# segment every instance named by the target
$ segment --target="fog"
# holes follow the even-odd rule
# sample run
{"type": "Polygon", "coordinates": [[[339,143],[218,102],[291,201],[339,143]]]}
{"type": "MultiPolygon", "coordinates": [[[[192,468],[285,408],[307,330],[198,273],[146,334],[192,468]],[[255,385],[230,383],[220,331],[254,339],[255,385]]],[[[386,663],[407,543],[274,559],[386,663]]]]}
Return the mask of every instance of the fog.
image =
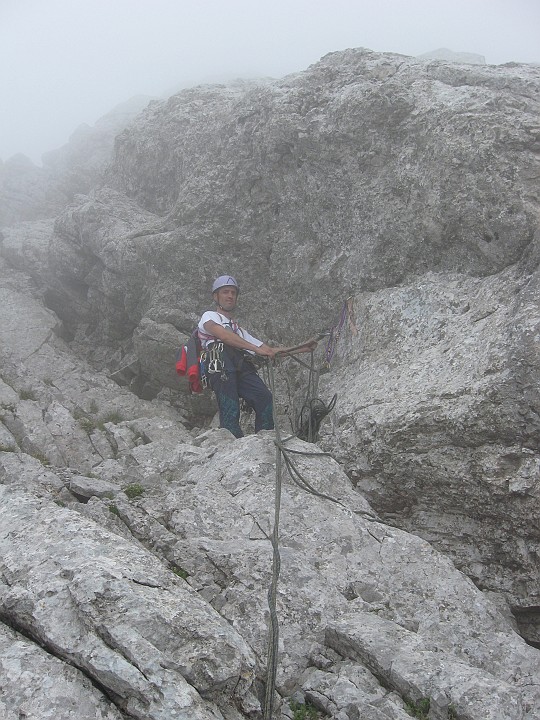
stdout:
{"type": "Polygon", "coordinates": [[[357,46],[415,56],[440,48],[483,55],[489,64],[516,62],[540,62],[540,0],[368,0],[116,0],[0,0],[0,158],[5,159],[21,151],[39,164],[42,153],[63,145],[78,125],[95,121],[114,107],[134,95],[164,96],[189,85],[229,80],[238,77],[278,77],[304,69],[327,53],[357,46]]]}

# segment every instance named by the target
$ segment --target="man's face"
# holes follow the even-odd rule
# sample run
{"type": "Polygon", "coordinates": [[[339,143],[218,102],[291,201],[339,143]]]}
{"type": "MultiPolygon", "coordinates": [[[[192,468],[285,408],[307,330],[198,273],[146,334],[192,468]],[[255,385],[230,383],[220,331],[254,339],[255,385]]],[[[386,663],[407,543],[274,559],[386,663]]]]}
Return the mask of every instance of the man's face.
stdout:
{"type": "Polygon", "coordinates": [[[217,290],[214,294],[217,304],[221,306],[224,310],[231,311],[235,308],[237,300],[237,296],[238,292],[236,287],[232,286],[226,286],[217,290]]]}

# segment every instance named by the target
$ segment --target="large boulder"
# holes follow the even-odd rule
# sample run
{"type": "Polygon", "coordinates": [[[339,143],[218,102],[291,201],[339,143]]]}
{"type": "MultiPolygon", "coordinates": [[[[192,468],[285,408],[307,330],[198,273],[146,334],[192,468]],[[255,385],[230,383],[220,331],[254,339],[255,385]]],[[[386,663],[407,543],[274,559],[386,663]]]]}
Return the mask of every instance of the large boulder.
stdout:
{"type": "MultiPolygon", "coordinates": [[[[345,296],[395,285],[428,271],[491,275],[517,261],[531,241],[538,220],[537,165],[538,68],[527,66],[484,67],[433,62],[360,50],[330,54],[304,72],[270,84],[192,89],[150,107],[118,139],[107,182],[149,211],[168,218],[167,232],[159,236],[145,232],[162,295],[154,290],[153,307],[164,310],[175,304],[185,308],[185,296],[202,305],[213,276],[221,270],[242,277],[244,307],[249,307],[251,321],[271,337],[287,338],[327,324],[345,296]]],[[[133,240],[125,238],[122,245],[133,247],[133,240]]]]}
{"type": "Polygon", "coordinates": [[[486,279],[429,275],[409,285],[355,296],[354,321],[348,317],[332,363],[332,372],[321,377],[321,393],[326,397],[337,391],[339,397],[334,423],[322,427],[322,445],[340,459],[357,488],[366,494],[377,511],[389,521],[425,538],[449,555],[482,589],[505,595],[531,642],[540,642],[540,578],[537,556],[540,551],[540,533],[536,517],[540,490],[540,345],[538,341],[540,327],[538,271],[524,274],[516,267],[486,279]]]}

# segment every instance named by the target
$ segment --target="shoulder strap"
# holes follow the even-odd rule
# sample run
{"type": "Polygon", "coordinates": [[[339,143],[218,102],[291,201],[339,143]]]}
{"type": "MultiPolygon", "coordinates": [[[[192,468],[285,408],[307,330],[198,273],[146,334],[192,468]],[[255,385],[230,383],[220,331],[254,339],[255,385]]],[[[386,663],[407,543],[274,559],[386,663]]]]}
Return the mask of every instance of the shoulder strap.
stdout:
{"type": "Polygon", "coordinates": [[[229,326],[234,333],[238,335],[241,335],[241,331],[240,327],[237,322],[233,319],[230,319],[220,313],[216,311],[217,313],[224,322],[223,324],[229,326]]]}

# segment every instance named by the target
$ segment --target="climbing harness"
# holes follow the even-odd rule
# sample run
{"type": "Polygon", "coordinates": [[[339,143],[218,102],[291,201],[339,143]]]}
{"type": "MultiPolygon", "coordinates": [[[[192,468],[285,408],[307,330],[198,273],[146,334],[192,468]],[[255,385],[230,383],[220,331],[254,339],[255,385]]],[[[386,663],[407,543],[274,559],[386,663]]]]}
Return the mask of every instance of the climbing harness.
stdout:
{"type": "Polygon", "coordinates": [[[225,372],[225,366],[223,354],[224,352],[224,344],[221,342],[214,342],[205,350],[201,350],[199,357],[199,371],[201,384],[204,390],[209,386],[209,375],[220,373],[223,380],[227,379],[225,372]]]}

